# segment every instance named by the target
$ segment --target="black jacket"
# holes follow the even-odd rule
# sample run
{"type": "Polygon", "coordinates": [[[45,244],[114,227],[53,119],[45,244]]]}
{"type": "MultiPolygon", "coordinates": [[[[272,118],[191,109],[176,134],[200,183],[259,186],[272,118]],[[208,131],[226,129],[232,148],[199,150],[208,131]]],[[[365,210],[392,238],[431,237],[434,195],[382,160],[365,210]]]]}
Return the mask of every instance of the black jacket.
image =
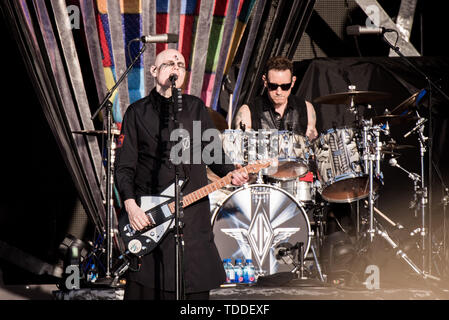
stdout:
{"type": "MultiPolygon", "coordinates": [[[[169,159],[171,146],[175,145],[170,140],[170,134],[175,125],[172,120],[173,110],[170,101],[161,96],[154,89],[148,96],[130,105],[125,113],[121,128],[122,142],[118,147],[115,165],[115,182],[123,201],[133,197],[139,205],[139,198],[144,195],[157,195],[174,181],[175,173],[174,166],[169,159]]],[[[221,260],[213,239],[209,199],[206,197],[184,209],[184,272],[186,293],[206,291],[217,287],[225,281],[225,275],[221,260]]],[[[175,251],[174,232],[169,232],[156,249],[142,258],[142,264],[138,272],[130,271],[127,278],[148,287],[169,291],[175,291],[175,251]]],[[[199,131],[195,131],[196,137],[194,140],[194,121],[201,121],[196,126],[201,125],[201,135],[207,129],[213,129],[214,125],[203,102],[199,98],[189,95],[182,95],[182,110],[178,118],[183,127],[190,135],[190,151],[203,149],[210,141],[198,141],[199,131]]],[[[183,189],[183,194],[187,194],[196,190],[207,184],[206,167],[202,158],[191,153],[189,162],[200,159],[200,163],[180,165],[181,175],[188,179],[183,189]]],[[[223,176],[234,169],[233,165],[212,164],[208,166],[219,176],[223,176]]]]}

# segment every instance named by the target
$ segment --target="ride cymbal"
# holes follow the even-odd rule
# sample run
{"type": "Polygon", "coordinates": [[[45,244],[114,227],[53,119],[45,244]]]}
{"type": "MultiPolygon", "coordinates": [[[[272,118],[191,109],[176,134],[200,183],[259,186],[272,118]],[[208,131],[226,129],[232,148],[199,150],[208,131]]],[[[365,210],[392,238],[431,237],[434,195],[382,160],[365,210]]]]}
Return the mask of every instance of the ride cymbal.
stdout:
{"type": "Polygon", "coordinates": [[[313,100],[314,103],[323,104],[351,104],[351,99],[354,104],[358,104],[369,103],[373,102],[387,99],[391,97],[391,93],[372,91],[349,91],[347,92],[337,93],[319,97],[313,100]]]}
{"type": "Polygon", "coordinates": [[[410,115],[400,115],[389,114],[385,115],[377,116],[373,118],[372,119],[374,124],[386,123],[387,122],[391,125],[397,125],[414,121],[418,118],[415,117],[410,115]]]}

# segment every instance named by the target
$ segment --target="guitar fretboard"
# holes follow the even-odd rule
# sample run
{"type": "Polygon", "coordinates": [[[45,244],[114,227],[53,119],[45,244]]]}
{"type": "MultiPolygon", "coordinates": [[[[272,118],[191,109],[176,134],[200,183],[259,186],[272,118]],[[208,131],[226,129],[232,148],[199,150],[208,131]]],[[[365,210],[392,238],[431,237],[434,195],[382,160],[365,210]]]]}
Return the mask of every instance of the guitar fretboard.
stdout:
{"type": "MultiPolygon", "coordinates": [[[[222,188],[231,183],[232,179],[231,174],[229,174],[224,177],[195,191],[183,197],[183,208],[184,208],[193,203],[205,197],[209,194],[222,188]]],[[[174,213],[175,211],[175,202],[170,202],[168,206],[171,212],[174,213]]],[[[243,172],[247,172],[246,167],[245,167],[238,170],[238,171],[243,172]]]]}

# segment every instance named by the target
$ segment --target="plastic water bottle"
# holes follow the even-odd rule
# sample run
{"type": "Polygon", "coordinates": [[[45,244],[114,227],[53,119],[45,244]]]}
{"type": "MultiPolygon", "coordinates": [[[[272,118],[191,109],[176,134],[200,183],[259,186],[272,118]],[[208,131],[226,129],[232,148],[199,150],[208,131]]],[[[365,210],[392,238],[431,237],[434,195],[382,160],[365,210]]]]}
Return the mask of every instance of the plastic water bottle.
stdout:
{"type": "Polygon", "coordinates": [[[244,282],[247,283],[255,283],[255,269],[253,264],[252,263],[252,259],[246,259],[244,269],[243,267],[243,272],[244,282]]]}
{"type": "Polygon", "coordinates": [[[96,269],[95,264],[92,264],[90,269],[87,274],[87,278],[86,276],[88,282],[94,282],[96,281],[98,277],[98,273],[96,269]]]}
{"type": "Polygon", "coordinates": [[[236,259],[235,262],[234,270],[235,274],[235,283],[243,283],[244,281],[243,272],[243,268],[242,259],[236,259]]]}
{"type": "Polygon", "coordinates": [[[231,262],[231,259],[224,259],[223,262],[224,269],[226,274],[226,283],[234,283],[235,281],[235,274],[233,266],[231,262]]]}

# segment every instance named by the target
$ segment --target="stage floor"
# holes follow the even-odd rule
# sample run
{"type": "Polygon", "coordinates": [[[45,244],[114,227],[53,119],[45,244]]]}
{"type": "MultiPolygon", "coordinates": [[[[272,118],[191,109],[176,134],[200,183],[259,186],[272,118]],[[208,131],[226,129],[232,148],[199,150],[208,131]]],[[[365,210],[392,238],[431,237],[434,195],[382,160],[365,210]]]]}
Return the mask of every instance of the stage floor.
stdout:
{"type": "MultiPolygon", "coordinates": [[[[403,288],[383,288],[370,290],[357,288],[329,286],[290,286],[270,287],[239,285],[232,287],[215,289],[211,291],[210,300],[449,300],[449,283],[446,290],[440,286],[429,285],[428,288],[423,287],[403,288]]],[[[0,300],[123,300],[123,288],[84,288],[67,292],[62,292],[55,285],[49,284],[47,285],[30,285],[4,286],[0,287],[0,300]]]]}

